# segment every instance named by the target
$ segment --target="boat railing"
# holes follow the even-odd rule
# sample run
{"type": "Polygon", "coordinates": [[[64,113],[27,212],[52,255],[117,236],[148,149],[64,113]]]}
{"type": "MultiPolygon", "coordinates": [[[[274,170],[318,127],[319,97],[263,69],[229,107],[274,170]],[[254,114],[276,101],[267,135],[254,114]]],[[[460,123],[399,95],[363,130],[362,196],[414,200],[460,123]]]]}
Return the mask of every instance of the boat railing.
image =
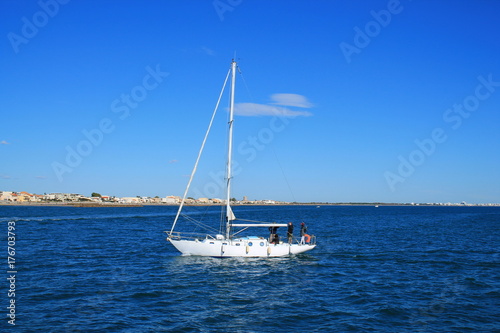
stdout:
{"type": "Polygon", "coordinates": [[[203,233],[199,233],[181,232],[166,232],[169,238],[173,240],[197,240],[210,239],[214,239],[216,238],[211,235],[203,233]]]}
{"type": "Polygon", "coordinates": [[[301,245],[301,244],[314,245],[316,244],[316,236],[314,235],[309,235],[310,238],[308,242],[306,237],[304,244],[302,241],[302,240],[301,236],[295,237],[294,236],[295,243],[301,245]]]}
{"type": "MultiPolygon", "coordinates": [[[[173,232],[171,233],[166,231],[167,234],[169,239],[176,240],[199,240],[201,241],[205,239],[210,239],[215,240],[219,238],[217,238],[212,235],[204,233],[181,232],[173,232]]],[[[294,243],[298,244],[315,245],[316,243],[316,236],[314,235],[310,235],[310,238],[308,242],[302,243],[301,241],[301,237],[294,237],[294,243]]]]}

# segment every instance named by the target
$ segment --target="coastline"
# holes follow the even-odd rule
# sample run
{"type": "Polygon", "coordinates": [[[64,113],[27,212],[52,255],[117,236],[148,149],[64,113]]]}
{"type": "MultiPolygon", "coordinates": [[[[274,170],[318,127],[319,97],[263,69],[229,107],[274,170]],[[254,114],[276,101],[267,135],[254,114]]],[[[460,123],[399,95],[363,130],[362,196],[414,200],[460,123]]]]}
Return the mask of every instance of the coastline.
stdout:
{"type": "Polygon", "coordinates": [[[10,206],[21,207],[36,206],[59,207],[141,207],[146,204],[131,204],[109,203],[90,203],[68,202],[0,202],[0,206],[10,206]]]}
{"type": "MultiPolygon", "coordinates": [[[[441,207],[500,207],[500,204],[448,204],[426,203],[354,203],[300,203],[295,202],[291,203],[275,203],[271,204],[253,203],[237,203],[232,206],[319,206],[372,206],[375,208],[383,206],[423,206],[428,207],[432,206],[441,207]]],[[[179,207],[178,203],[173,204],[159,203],[146,203],[134,204],[107,202],[98,203],[94,202],[89,203],[83,202],[0,202],[0,206],[23,207],[35,206],[60,207],[93,207],[133,207],[156,206],[179,207]]],[[[184,206],[221,206],[221,204],[199,203],[189,203],[184,206]]]]}

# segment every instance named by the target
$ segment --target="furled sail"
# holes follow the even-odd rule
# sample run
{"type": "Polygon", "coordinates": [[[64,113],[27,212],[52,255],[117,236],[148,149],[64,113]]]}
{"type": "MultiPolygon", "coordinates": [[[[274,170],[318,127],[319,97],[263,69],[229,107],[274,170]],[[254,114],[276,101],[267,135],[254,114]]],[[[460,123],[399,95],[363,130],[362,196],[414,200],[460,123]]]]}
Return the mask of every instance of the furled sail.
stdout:
{"type": "Polygon", "coordinates": [[[228,210],[227,213],[227,217],[228,221],[236,220],[236,218],[230,206],[227,206],[228,210]]]}

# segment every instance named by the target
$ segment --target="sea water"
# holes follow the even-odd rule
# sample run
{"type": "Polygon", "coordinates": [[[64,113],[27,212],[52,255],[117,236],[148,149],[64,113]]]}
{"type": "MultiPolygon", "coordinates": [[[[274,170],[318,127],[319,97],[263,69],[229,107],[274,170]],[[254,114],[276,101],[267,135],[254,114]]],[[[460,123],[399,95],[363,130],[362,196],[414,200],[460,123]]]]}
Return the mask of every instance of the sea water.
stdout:
{"type": "MultiPolygon", "coordinates": [[[[169,230],[177,207],[159,206],[125,208],[23,207],[0,206],[1,246],[4,250],[0,302],[3,315],[0,327],[22,332],[343,332],[500,332],[500,207],[320,206],[238,206],[234,208],[236,216],[252,220],[294,222],[297,237],[300,222],[307,222],[310,234],[316,235],[318,246],[312,251],[292,257],[265,259],[212,258],[181,256],[165,239],[165,230],[169,230]],[[15,275],[14,296],[9,296],[9,275],[15,275]],[[16,242],[11,244],[16,253],[7,253],[9,236],[16,242]],[[14,321],[9,317],[11,300],[15,302],[14,321]],[[9,255],[14,256],[15,266],[8,267],[9,255]],[[14,235],[8,234],[8,226],[15,226],[14,235]]],[[[206,223],[216,213],[214,207],[187,207],[196,213],[204,211],[206,223]]],[[[281,239],[286,239],[286,228],[280,228],[281,239]]]]}

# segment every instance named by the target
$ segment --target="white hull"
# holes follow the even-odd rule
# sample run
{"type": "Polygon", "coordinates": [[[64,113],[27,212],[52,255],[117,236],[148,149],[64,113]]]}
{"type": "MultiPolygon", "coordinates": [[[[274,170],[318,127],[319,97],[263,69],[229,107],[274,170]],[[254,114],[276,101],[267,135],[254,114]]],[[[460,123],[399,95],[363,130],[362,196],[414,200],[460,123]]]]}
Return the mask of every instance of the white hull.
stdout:
{"type": "Polygon", "coordinates": [[[194,240],[175,239],[167,238],[167,240],[171,242],[174,247],[184,255],[204,256],[215,257],[281,257],[293,254],[299,254],[312,249],[317,245],[313,244],[290,244],[286,243],[274,244],[270,244],[267,239],[255,237],[249,238],[246,237],[229,240],[212,239],[194,240]]]}

